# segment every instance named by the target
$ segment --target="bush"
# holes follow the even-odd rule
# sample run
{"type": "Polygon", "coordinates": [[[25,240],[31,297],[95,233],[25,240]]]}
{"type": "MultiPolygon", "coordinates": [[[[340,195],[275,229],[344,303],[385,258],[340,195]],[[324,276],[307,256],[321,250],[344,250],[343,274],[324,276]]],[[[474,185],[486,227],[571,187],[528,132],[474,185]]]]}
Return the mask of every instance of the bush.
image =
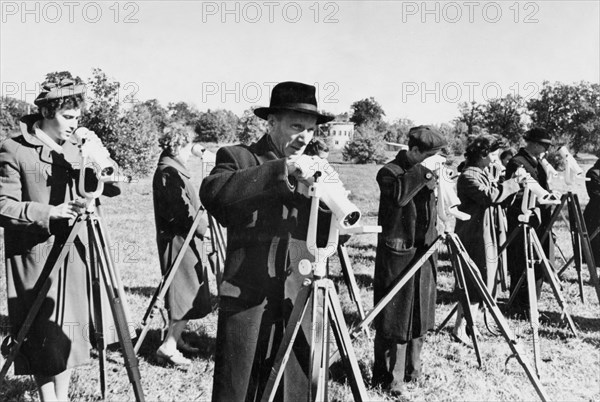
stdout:
{"type": "Polygon", "coordinates": [[[385,147],[383,141],[380,140],[371,136],[358,136],[352,141],[347,143],[342,152],[344,161],[351,161],[358,164],[377,163],[382,163],[386,161],[387,157],[385,154],[385,147]]]}

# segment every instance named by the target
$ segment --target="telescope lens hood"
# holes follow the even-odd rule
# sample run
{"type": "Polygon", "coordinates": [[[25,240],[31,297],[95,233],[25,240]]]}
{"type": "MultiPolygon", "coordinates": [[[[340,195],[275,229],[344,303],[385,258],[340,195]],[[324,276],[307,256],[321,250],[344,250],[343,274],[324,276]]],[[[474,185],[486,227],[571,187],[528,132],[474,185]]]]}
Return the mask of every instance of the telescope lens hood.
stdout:
{"type": "Polygon", "coordinates": [[[346,216],[343,223],[345,227],[350,227],[357,223],[360,218],[360,212],[358,211],[354,211],[346,215],[346,216]]]}

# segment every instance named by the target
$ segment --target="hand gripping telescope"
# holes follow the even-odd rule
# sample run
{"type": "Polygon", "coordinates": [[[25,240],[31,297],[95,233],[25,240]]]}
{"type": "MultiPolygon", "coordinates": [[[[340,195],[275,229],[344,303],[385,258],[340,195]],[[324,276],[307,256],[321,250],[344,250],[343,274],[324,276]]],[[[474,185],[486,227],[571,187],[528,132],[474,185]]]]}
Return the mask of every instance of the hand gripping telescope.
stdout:
{"type": "Polygon", "coordinates": [[[102,194],[104,187],[104,183],[118,181],[117,174],[118,166],[115,161],[111,159],[108,151],[94,132],[84,127],[79,127],[74,132],[71,138],[75,140],[80,152],[80,156],[81,160],[80,164],[79,193],[88,200],[96,198],[102,194]],[[94,173],[98,181],[96,188],[92,190],[86,190],[86,183],[85,178],[87,169],[91,169],[94,173]]]}
{"type": "Polygon", "coordinates": [[[437,201],[437,207],[438,215],[445,225],[453,217],[462,220],[469,220],[471,216],[457,209],[461,203],[456,192],[456,180],[457,176],[455,172],[448,168],[446,164],[447,159],[443,156],[438,154],[427,158],[420,163],[436,174],[437,178],[437,185],[436,189],[437,201]]]}

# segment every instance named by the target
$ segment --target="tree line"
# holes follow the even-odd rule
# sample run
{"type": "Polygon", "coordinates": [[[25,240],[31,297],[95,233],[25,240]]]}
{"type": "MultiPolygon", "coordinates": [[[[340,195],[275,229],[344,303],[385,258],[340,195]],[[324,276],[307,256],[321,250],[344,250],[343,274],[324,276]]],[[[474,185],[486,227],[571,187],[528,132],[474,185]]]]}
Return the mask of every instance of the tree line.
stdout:
{"type": "MultiPolygon", "coordinates": [[[[95,68],[87,82],[88,100],[80,123],[97,133],[127,175],[146,175],[153,170],[158,152],[158,139],[164,128],[172,124],[182,124],[189,128],[196,141],[224,143],[251,143],[266,132],[266,122],[256,117],[251,109],[245,110],[241,117],[228,110],[220,109],[201,111],[195,106],[186,102],[172,102],[163,107],[157,99],[126,103],[119,98],[120,84],[106,75],[101,69],[95,68]]],[[[505,138],[513,147],[517,147],[524,132],[531,126],[545,127],[560,145],[566,145],[575,153],[600,151],[600,85],[582,82],[573,85],[544,82],[538,97],[525,101],[522,97],[510,95],[482,103],[460,103],[456,120],[436,126],[449,142],[448,152],[459,155],[463,153],[468,136],[484,133],[497,134],[505,138]]],[[[409,129],[415,124],[409,119],[403,118],[388,122],[384,120],[385,113],[382,106],[371,96],[353,103],[349,112],[336,116],[337,121],[352,121],[355,125],[355,136],[343,150],[344,159],[360,163],[379,163],[386,160],[385,142],[406,143],[409,129]]],[[[0,140],[18,132],[18,120],[35,107],[18,99],[3,97],[0,101],[0,140]]],[[[72,79],[77,83],[84,83],[82,79],[67,71],[48,73],[44,82],[58,82],[64,78],[72,79]]]]}
{"type": "MultiPolygon", "coordinates": [[[[510,147],[517,148],[525,131],[532,127],[546,128],[552,137],[555,145],[552,157],[560,146],[565,145],[575,154],[582,152],[600,154],[600,84],[583,81],[575,84],[553,83],[544,81],[537,96],[527,100],[520,96],[511,95],[482,102],[466,102],[459,104],[458,115],[453,121],[436,126],[449,142],[448,152],[457,155],[463,155],[468,136],[483,134],[494,134],[505,138],[510,147]]],[[[409,129],[415,124],[409,119],[399,119],[389,123],[383,120],[385,113],[380,104],[372,97],[352,103],[350,120],[355,123],[356,132],[354,141],[348,144],[344,151],[345,158],[364,163],[385,161],[383,150],[385,141],[406,144],[409,129]]]]}

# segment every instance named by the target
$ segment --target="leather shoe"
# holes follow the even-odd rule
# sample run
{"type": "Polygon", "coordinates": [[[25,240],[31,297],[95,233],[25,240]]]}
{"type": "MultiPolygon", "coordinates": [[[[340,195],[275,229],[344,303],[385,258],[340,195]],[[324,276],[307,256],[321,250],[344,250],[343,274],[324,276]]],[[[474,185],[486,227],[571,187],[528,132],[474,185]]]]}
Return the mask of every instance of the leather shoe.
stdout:
{"type": "Polygon", "coordinates": [[[176,349],[173,351],[165,351],[161,346],[156,352],[156,358],[159,363],[162,364],[168,363],[172,365],[179,366],[188,366],[191,364],[191,360],[183,356],[180,351],[176,349]]]}
{"type": "Polygon", "coordinates": [[[181,352],[185,354],[192,355],[196,355],[200,353],[200,349],[191,345],[183,340],[177,343],[177,349],[181,352]]]}

